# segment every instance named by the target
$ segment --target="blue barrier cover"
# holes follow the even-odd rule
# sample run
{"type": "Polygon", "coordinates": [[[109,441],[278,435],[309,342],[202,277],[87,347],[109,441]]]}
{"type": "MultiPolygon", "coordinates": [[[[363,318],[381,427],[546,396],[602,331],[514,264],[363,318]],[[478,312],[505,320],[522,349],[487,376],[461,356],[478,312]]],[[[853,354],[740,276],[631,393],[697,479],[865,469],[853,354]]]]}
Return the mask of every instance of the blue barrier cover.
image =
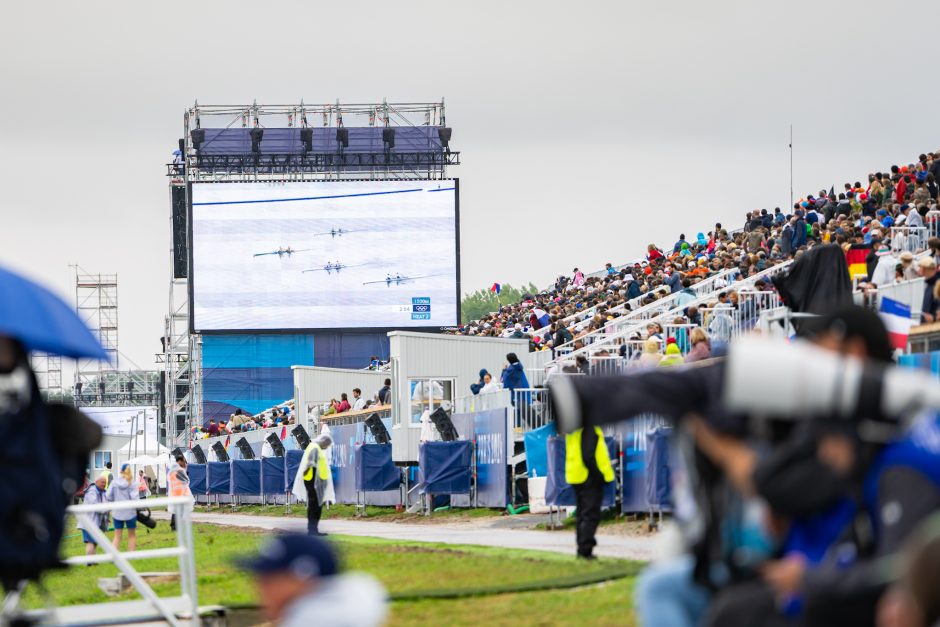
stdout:
{"type": "MultiPolygon", "coordinates": [[[[576,500],[574,489],[565,479],[565,468],[566,442],[564,437],[552,437],[547,440],[547,463],[548,471],[546,476],[545,499],[546,505],[555,506],[576,506],[576,500]]],[[[602,503],[602,507],[609,507],[614,505],[616,498],[616,481],[604,484],[604,493],[602,503]]],[[[612,463],[615,467],[615,475],[618,456],[614,438],[604,437],[606,442],[612,463]]]]}
{"type": "Polygon", "coordinates": [[[261,470],[262,479],[261,486],[263,494],[267,495],[287,493],[287,486],[285,480],[285,457],[270,457],[261,459],[261,470]]]}
{"type": "Polygon", "coordinates": [[[423,480],[421,493],[444,494],[466,494],[470,492],[471,478],[470,474],[471,458],[471,449],[470,442],[465,440],[448,442],[425,442],[419,446],[419,466],[423,480]]]}
{"type": "Polygon", "coordinates": [[[392,460],[392,444],[363,444],[356,447],[356,490],[361,491],[382,491],[398,489],[400,483],[401,473],[392,460]]]}
{"type": "Polygon", "coordinates": [[[646,470],[646,494],[649,505],[659,507],[669,504],[670,492],[669,445],[669,439],[672,432],[672,428],[660,428],[647,433],[646,470]]]}
{"type": "Polygon", "coordinates": [[[208,494],[223,495],[227,495],[231,494],[231,462],[208,462],[207,469],[208,494]]]}
{"type": "Polygon", "coordinates": [[[526,462],[527,472],[529,477],[545,477],[548,475],[547,442],[548,438],[557,436],[556,428],[554,423],[550,423],[544,426],[525,433],[524,438],[524,445],[526,457],[526,462]]]}
{"type": "Polygon", "coordinates": [[[304,452],[300,450],[287,450],[285,453],[285,474],[287,490],[289,492],[294,481],[302,459],[304,452]]]}
{"type": "Polygon", "coordinates": [[[261,460],[235,460],[231,462],[232,468],[232,494],[239,495],[259,495],[261,488],[261,460]]]}
{"type": "Polygon", "coordinates": [[[190,489],[193,495],[205,495],[207,492],[207,469],[205,464],[188,464],[186,469],[190,482],[190,489]]]}

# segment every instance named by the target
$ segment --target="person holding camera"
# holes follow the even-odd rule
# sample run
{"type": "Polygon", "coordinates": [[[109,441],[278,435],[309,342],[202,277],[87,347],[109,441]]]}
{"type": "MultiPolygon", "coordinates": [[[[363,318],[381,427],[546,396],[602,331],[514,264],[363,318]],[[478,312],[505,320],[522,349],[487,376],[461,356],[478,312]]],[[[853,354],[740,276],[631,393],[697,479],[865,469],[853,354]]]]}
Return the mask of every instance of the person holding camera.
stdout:
{"type": "MultiPolygon", "coordinates": [[[[112,481],[107,491],[107,500],[115,503],[127,501],[132,502],[140,501],[136,483],[133,479],[129,464],[124,464],[121,468],[119,475],[112,481]]],[[[113,513],[115,533],[113,543],[116,549],[120,549],[124,529],[127,528],[128,542],[128,551],[136,551],[136,540],[137,508],[134,504],[126,509],[115,509],[113,513]]]]}

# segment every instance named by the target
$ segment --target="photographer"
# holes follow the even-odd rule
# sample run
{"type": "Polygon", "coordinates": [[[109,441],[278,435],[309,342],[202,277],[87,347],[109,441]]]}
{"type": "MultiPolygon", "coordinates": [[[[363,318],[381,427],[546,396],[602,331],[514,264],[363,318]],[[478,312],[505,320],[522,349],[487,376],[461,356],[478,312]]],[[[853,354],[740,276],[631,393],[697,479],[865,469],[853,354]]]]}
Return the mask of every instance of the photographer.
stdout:
{"type": "Polygon", "coordinates": [[[655,624],[671,611],[677,618],[675,624],[699,624],[709,603],[709,589],[721,591],[712,606],[709,624],[769,624],[788,620],[796,624],[868,624],[882,588],[874,584],[865,559],[846,563],[846,550],[861,557],[895,551],[899,539],[927,512],[940,506],[931,495],[930,478],[940,478],[940,450],[933,454],[922,446],[938,439],[921,432],[902,438],[884,452],[901,448],[892,467],[893,483],[877,472],[879,465],[887,462],[878,445],[858,435],[880,425],[880,431],[906,417],[898,413],[910,403],[936,402],[936,383],[916,374],[901,373],[834,355],[869,356],[883,363],[891,356],[883,325],[872,312],[850,307],[824,319],[814,341],[829,352],[786,349],[771,353],[755,351],[731,362],[668,374],[648,373],[629,378],[585,379],[554,385],[560,423],[570,428],[616,421],[633,414],[653,412],[684,420],[699,451],[693,464],[701,486],[696,495],[704,531],[692,539],[691,551],[695,558],[652,567],[640,583],[637,601],[644,624],[655,624]],[[785,559],[759,564],[740,503],[753,502],[769,505],[772,524],[764,530],[767,547],[785,559]],[[865,540],[864,518],[883,516],[870,543],[865,540]],[[863,484],[876,486],[863,504],[858,498],[863,484]],[[791,421],[809,416],[830,416],[829,421],[791,421]],[[789,420],[769,421],[755,417],[774,414],[789,420]],[[759,358],[772,357],[773,370],[759,358]],[[800,613],[803,592],[807,612],[800,613]],[[728,529],[739,529],[729,542],[728,529]],[[752,556],[742,567],[741,556],[752,556]],[[594,402],[604,397],[606,408],[594,402]]]}

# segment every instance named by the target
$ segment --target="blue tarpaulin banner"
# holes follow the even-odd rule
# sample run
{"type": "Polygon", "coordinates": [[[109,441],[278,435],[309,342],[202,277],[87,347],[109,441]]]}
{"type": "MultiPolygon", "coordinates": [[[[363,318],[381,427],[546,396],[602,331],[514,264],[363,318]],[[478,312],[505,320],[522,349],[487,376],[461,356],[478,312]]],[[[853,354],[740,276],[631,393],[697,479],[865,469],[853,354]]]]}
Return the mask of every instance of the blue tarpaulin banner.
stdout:
{"type": "Polygon", "coordinates": [[[471,447],[469,441],[453,441],[451,442],[426,442],[420,445],[419,452],[419,466],[423,479],[420,491],[423,494],[466,494],[470,492],[471,482],[471,447]]]}
{"type": "Polygon", "coordinates": [[[646,493],[649,506],[660,508],[669,504],[670,492],[669,445],[669,440],[672,432],[672,428],[659,428],[647,433],[646,468],[646,493]]]}
{"type": "Polygon", "coordinates": [[[186,469],[190,482],[190,489],[193,495],[205,495],[207,492],[207,469],[205,464],[188,464],[186,469]]]}
{"type": "Polygon", "coordinates": [[[396,490],[400,487],[401,473],[392,460],[392,444],[361,444],[356,449],[356,489],[364,492],[396,490]]]}
{"type": "Polygon", "coordinates": [[[288,491],[289,491],[294,481],[303,456],[303,451],[299,450],[288,450],[285,452],[286,476],[286,484],[288,491]]]}
{"type": "Polygon", "coordinates": [[[509,501],[509,482],[508,471],[510,442],[506,407],[498,409],[476,412],[473,416],[474,451],[476,458],[477,488],[477,505],[483,507],[505,507],[509,501]]]}
{"type": "Polygon", "coordinates": [[[546,477],[548,473],[547,446],[547,440],[551,437],[557,436],[555,423],[550,423],[544,426],[525,433],[524,438],[524,443],[526,458],[526,464],[527,472],[529,477],[546,477]]]}
{"type": "Polygon", "coordinates": [[[232,482],[232,493],[236,495],[259,495],[261,491],[261,460],[235,460],[231,462],[232,468],[231,472],[232,482]]]}
{"type": "Polygon", "coordinates": [[[227,495],[231,494],[231,462],[208,462],[207,469],[208,494],[219,495],[227,495]]]}
{"type": "MultiPolygon", "coordinates": [[[[362,444],[374,444],[374,439],[363,422],[331,427],[333,440],[331,466],[337,503],[352,504],[357,503],[357,483],[358,449],[362,444]]],[[[388,490],[366,492],[365,499],[367,504],[378,505],[394,505],[402,502],[397,482],[394,489],[388,490]]],[[[391,432],[390,418],[382,420],[387,429],[391,432]]]]}
{"type": "Polygon", "coordinates": [[[650,439],[649,435],[668,429],[662,418],[650,415],[643,415],[628,420],[618,426],[617,436],[622,445],[623,478],[621,488],[621,513],[647,512],[652,507],[661,507],[665,510],[669,510],[669,466],[668,441],[664,440],[650,439]],[[651,479],[648,472],[650,468],[649,450],[655,441],[655,446],[664,446],[663,455],[657,455],[653,461],[659,475],[651,479]],[[664,498],[659,502],[651,501],[651,489],[664,494],[664,498]]]}
{"type": "Polygon", "coordinates": [[[285,457],[269,457],[261,459],[262,491],[264,495],[273,495],[284,494],[287,490],[287,486],[285,482],[285,457]]]}
{"type": "MultiPolygon", "coordinates": [[[[573,487],[565,480],[565,466],[566,442],[564,437],[552,437],[547,440],[547,463],[548,471],[546,477],[545,500],[546,505],[555,506],[574,506],[576,501],[573,487]]],[[[616,481],[605,483],[602,507],[610,507],[615,504],[616,496],[616,481]]],[[[617,451],[616,442],[613,438],[605,437],[605,441],[616,473],[617,469],[617,451]]]]}

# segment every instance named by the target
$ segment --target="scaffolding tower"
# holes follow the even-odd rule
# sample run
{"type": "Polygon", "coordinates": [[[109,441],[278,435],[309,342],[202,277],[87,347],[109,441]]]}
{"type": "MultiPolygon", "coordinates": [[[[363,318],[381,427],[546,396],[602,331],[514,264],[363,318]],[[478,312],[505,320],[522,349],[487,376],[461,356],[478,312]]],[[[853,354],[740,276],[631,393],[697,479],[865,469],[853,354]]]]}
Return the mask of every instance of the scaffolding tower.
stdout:
{"type": "Polygon", "coordinates": [[[62,376],[62,360],[61,356],[37,352],[32,354],[30,358],[33,369],[36,375],[39,388],[44,397],[49,398],[58,398],[63,395],[62,376]]]}
{"type": "MultiPolygon", "coordinates": [[[[91,274],[83,272],[79,267],[75,266],[76,286],[76,310],[80,319],[89,328],[99,341],[107,357],[107,361],[83,358],[77,360],[75,376],[75,389],[85,388],[92,389],[92,384],[99,386],[108,379],[104,375],[109,371],[117,370],[119,366],[118,339],[118,287],[116,274],[91,274]]],[[[101,395],[105,394],[109,390],[101,390],[101,395]]]]}

